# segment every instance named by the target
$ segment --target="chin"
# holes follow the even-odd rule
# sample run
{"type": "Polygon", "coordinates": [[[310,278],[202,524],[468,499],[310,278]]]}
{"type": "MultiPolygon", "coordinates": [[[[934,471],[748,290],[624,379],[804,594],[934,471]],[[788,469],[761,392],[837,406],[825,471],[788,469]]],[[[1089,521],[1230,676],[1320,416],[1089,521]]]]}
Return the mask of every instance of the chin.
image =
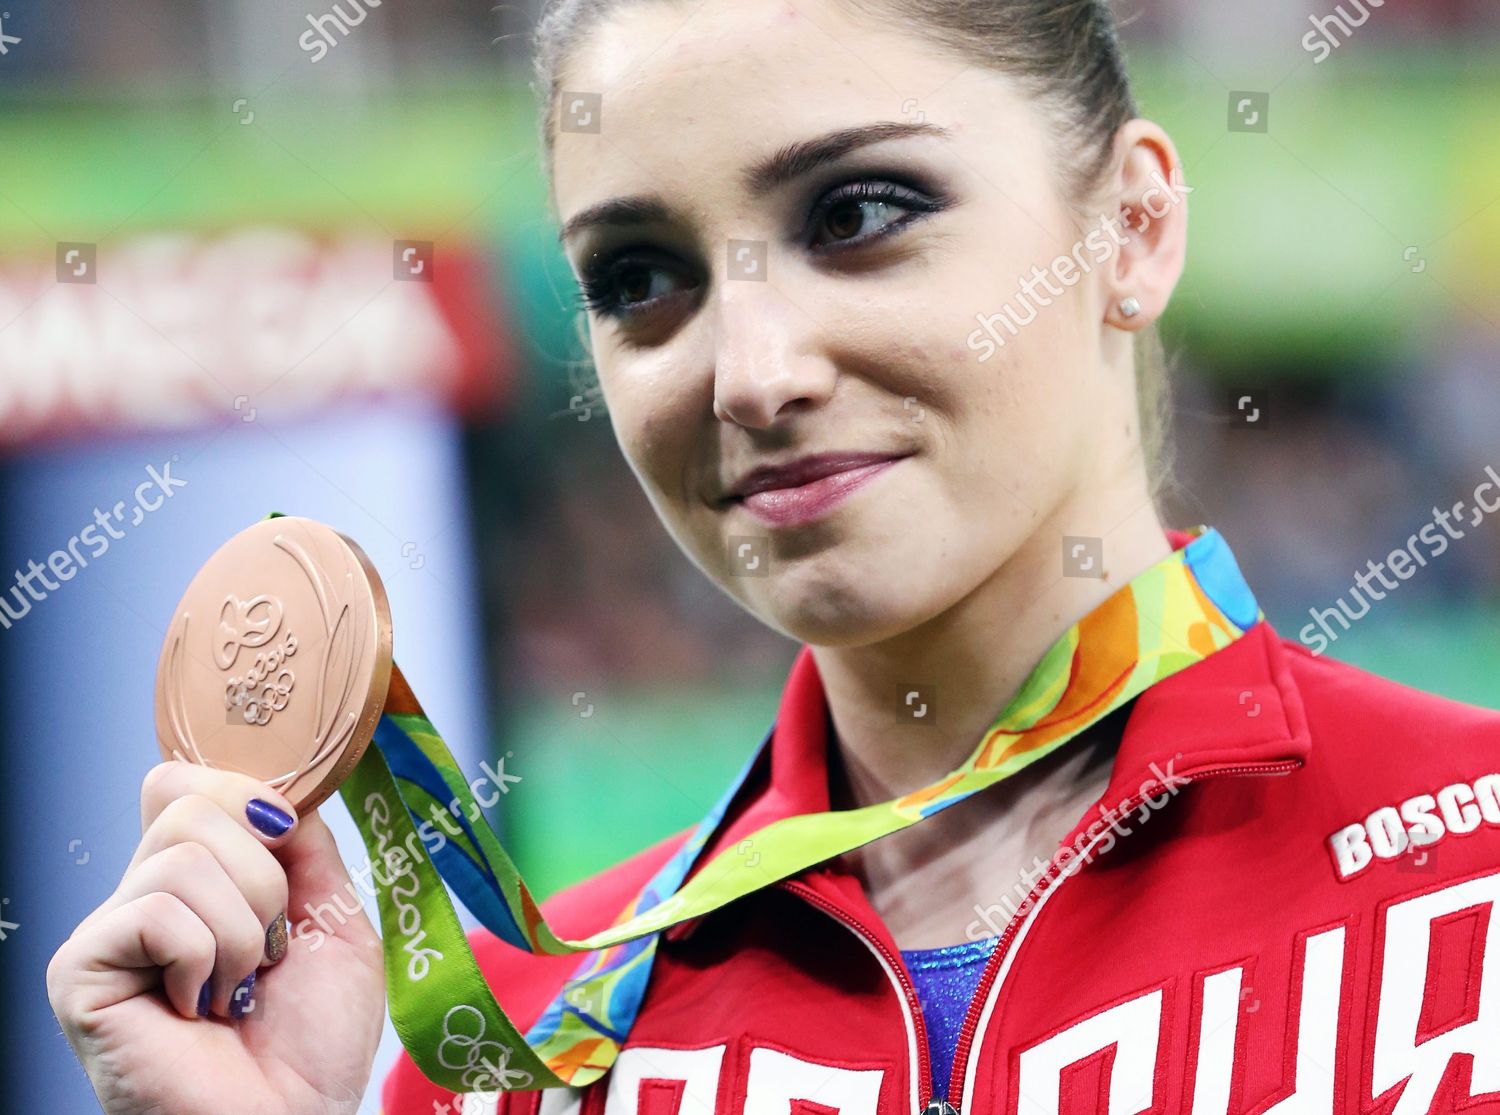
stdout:
{"type": "Polygon", "coordinates": [[[753,611],[764,621],[796,641],[820,646],[849,647],[866,645],[889,639],[915,627],[930,617],[911,596],[909,585],[904,591],[897,580],[867,576],[831,581],[823,579],[795,584],[773,583],[768,586],[766,596],[753,611]]]}

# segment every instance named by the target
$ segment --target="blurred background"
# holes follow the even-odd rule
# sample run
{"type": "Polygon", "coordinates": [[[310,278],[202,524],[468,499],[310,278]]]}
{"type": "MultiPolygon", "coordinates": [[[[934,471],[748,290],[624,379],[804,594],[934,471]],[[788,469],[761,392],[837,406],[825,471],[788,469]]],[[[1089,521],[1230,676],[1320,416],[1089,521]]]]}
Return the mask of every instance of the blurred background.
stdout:
{"type": "MultiPolygon", "coordinates": [[[[546,208],[526,47],[539,3],[274,0],[5,0],[0,32],[0,570],[26,570],[101,516],[112,525],[108,552],[0,621],[5,863],[0,874],[0,962],[11,1110],[90,1111],[94,1100],[44,1000],[43,970],[58,942],[113,889],[138,837],[138,778],[155,759],[151,684],[166,623],[186,582],[221,541],[272,509],[320,518],[357,539],[377,563],[392,599],[398,661],[465,767],[502,760],[515,782],[490,817],[544,895],[700,817],[770,723],[795,646],[742,613],[675,550],[617,451],[606,413],[581,385],[571,279],[546,208]]],[[[1143,110],[1172,133],[1193,186],[1189,266],[1161,332],[1174,359],[1176,480],[1166,499],[1173,524],[1215,523],[1232,543],[1272,622],[1289,638],[1348,591],[1355,576],[1500,470],[1500,279],[1499,8],[1490,0],[1340,6],[1353,33],[1325,22],[1333,3],[1124,0],[1118,7],[1143,110]]],[[[1500,528],[1479,524],[1332,644],[1329,654],[1462,700],[1500,708],[1500,528]]],[[[337,799],[325,807],[352,864],[365,854],[337,799]]],[[[388,1032],[375,1081],[398,1049],[388,1032]]]]}

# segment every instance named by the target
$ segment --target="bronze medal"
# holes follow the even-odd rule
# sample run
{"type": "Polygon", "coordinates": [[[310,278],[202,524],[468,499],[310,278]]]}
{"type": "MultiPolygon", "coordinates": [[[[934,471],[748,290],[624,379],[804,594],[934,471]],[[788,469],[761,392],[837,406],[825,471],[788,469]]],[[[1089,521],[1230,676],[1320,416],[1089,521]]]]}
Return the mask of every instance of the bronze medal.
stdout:
{"type": "Polygon", "coordinates": [[[335,791],[366,751],[385,705],[392,672],[392,630],[387,597],[375,566],[354,542],[326,525],[307,518],[282,516],[265,519],[236,534],[213,554],[194,577],[178,605],[163,645],[156,677],[154,718],[162,756],[251,775],[285,795],[300,813],[315,808],[335,791]]]}

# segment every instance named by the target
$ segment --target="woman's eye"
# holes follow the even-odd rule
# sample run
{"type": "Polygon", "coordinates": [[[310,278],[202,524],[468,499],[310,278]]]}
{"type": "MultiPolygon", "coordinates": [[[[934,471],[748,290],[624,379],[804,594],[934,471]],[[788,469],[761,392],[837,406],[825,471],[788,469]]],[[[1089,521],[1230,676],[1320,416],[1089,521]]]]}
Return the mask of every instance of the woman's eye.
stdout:
{"type": "Polygon", "coordinates": [[[624,259],[607,263],[582,276],[579,281],[581,303],[591,311],[606,317],[624,317],[639,313],[656,301],[691,285],[671,269],[640,259],[624,259]]]}
{"type": "Polygon", "coordinates": [[[839,250],[841,246],[865,242],[894,232],[922,216],[942,208],[942,203],[895,184],[876,180],[863,180],[840,187],[822,199],[814,211],[812,225],[815,234],[826,234],[827,239],[820,241],[816,235],[812,247],[822,250],[839,250]]]}

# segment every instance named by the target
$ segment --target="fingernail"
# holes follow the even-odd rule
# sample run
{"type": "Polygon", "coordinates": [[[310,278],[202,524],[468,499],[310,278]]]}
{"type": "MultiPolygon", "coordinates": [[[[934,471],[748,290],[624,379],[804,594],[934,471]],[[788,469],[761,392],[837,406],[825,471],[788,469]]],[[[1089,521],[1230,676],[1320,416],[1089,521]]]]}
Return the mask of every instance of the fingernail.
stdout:
{"type": "Polygon", "coordinates": [[[261,799],[252,799],[247,803],[246,814],[251,824],[260,832],[271,837],[279,837],[289,830],[295,822],[291,816],[270,803],[261,799]]]}
{"type": "Polygon", "coordinates": [[[288,943],[287,922],[286,916],[283,912],[278,914],[269,927],[266,936],[266,955],[269,962],[274,963],[280,961],[285,955],[288,943]]]}
{"type": "Polygon", "coordinates": [[[210,1006],[212,979],[206,981],[202,986],[199,993],[197,1003],[197,1014],[201,1017],[207,1016],[210,1006]]]}
{"type": "Polygon", "coordinates": [[[253,972],[237,986],[230,999],[228,1009],[229,1016],[234,1019],[241,1019],[248,1009],[253,1009],[253,990],[257,973],[253,972]]]}

